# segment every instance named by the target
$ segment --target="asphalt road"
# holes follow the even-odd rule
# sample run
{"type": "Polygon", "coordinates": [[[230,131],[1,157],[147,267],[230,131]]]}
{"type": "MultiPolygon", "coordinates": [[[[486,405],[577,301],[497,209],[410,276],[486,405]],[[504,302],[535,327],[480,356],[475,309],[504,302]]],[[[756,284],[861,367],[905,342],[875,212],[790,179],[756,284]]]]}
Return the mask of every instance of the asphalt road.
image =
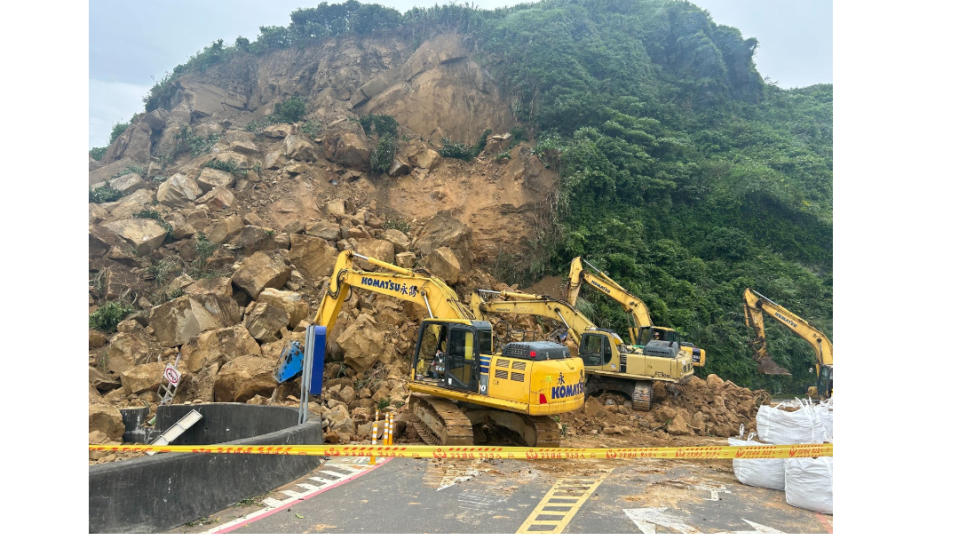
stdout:
{"type": "Polygon", "coordinates": [[[664,460],[577,461],[441,460],[394,458],[371,468],[363,458],[334,458],[306,477],[242,505],[235,506],[192,524],[169,531],[176,533],[222,532],[235,533],[513,533],[522,530],[574,533],[688,533],[747,532],[832,533],[832,516],[795,508],[785,503],[784,492],[738,484],[727,462],[664,460]]]}

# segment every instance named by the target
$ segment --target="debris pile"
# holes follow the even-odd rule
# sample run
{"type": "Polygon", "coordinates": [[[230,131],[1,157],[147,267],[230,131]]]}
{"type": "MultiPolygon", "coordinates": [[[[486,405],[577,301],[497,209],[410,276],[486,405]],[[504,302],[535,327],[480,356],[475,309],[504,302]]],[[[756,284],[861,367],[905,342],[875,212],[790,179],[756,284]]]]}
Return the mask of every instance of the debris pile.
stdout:
{"type": "Polygon", "coordinates": [[[676,384],[654,383],[652,408],[647,412],[632,410],[630,402],[625,396],[609,393],[588,397],[582,410],[561,415],[561,422],[566,424],[568,433],[581,436],[598,435],[619,436],[640,444],[663,444],[678,436],[727,437],[738,433],[742,424],[747,431],[756,429],[756,413],[760,405],[769,403],[770,395],[764,390],[753,391],[711,374],[704,380],[695,376],[676,384]]]}

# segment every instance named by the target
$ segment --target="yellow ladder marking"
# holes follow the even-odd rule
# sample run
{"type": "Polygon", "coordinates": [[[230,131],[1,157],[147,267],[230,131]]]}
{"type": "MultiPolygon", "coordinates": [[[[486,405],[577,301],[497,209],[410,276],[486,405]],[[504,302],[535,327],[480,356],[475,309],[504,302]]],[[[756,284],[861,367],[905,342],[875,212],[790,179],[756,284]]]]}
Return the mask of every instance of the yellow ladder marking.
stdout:
{"type": "Polygon", "coordinates": [[[566,478],[558,480],[550,489],[516,532],[531,534],[558,534],[562,532],[581,507],[598,487],[611,473],[612,469],[597,471],[600,476],[581,478],[566,478]]]}

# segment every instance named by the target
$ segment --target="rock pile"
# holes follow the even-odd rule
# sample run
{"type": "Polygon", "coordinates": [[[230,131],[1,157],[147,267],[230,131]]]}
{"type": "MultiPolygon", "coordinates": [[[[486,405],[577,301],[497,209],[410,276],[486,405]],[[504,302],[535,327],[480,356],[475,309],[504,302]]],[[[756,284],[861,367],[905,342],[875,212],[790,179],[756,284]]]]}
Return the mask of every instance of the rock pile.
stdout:
{"type": "Polygon", "coordinates": [[[649,412],[633,411],[628,399],[616,394],[605,394],[587,397],[584,409],[573,413],[562,415],[562,421],[570,426],[575,433],[585,435],[628,435],[657,434],[666,439],[670,436],[693,436],[726,437],[738,434],[741,424],[748,431],[755,431],[756,413],[760,405],[769,403],[770,395],[764,390],[753,391],[711,374],[704,380],[695,376],[679,384],[654,383],[652,408],[649,412]]]}

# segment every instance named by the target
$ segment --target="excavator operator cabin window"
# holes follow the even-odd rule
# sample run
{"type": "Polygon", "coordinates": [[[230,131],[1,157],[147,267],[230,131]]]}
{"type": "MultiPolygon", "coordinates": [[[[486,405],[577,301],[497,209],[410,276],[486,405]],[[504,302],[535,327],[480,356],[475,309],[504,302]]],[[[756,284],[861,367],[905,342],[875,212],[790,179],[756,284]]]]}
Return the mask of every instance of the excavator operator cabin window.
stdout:
{"type": "Polygon", "coordinates": [[[490,331],[481,331],[483,330],[477,332],[478,336],[478,354],[492,354],[493,349],[492,332],[490,331]]]}
{"type": "Polygon", "coordinates": [[[598,366],[603,365],[603,345],[606,340],[605,337],[599,334],[585,334],[582,339],[580,350],[580,355],[585,366],[598,366]]]}
{"type": "Polygon", "coordinates": [[[417,374],[428,374],[431,365],[435,363],[437,356],[437,352],[445,350],[446,344],[445,345],[447,330],[446,325],[439,323],[424,323],[421,329],[420,340],[418,344],[416,370],[417,374]]]}

